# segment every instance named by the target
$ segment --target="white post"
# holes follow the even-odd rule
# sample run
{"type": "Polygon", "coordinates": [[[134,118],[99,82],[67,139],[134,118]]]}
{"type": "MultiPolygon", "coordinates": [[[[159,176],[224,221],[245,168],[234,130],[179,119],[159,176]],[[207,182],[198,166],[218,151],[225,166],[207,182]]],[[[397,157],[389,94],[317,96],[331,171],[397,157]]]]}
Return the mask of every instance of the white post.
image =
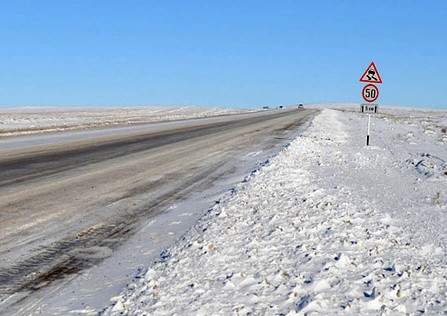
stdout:
{"type": "Polygon", "coordinates": [[[368,114],[368,121],[367,130],[367,134],[366,145],[369,146],[370,130],[370,114],[368,114]]]}

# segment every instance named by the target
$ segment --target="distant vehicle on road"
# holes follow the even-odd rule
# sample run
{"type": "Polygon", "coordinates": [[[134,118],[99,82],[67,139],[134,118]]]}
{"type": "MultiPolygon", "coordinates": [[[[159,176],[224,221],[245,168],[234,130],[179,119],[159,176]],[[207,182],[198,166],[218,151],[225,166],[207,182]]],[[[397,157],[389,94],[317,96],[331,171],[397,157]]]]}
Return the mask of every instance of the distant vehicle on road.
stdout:
{"type": "Polygon", "coordinates": [[[303,104],[299,103],[301,104],[298,104],[298,109],[303,109],[304,108],[303,104]]]}
{"type": "Polygon", "coordinates": [[[283,109],[283,106],[282,105],[277,108],[282,109],[283,109]]]}
{"type": "Polygon", "coordinates": [[[269,109],[269,106],[263,106],[262,109],[269,109]]]}

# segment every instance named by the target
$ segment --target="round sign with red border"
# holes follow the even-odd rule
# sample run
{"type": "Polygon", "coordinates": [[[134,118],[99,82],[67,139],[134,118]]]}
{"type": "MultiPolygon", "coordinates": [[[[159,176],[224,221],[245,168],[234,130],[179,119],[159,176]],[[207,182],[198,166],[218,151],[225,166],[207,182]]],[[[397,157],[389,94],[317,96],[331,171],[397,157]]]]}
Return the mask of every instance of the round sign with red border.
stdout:
{"type": "Polygon", "coordinates": [[[379,91],[378,87],[372,84],[365,85],[362,91],[362,96],[364,100],[370,103],[371,103],[377,100],[379,96],[379,91]]]}

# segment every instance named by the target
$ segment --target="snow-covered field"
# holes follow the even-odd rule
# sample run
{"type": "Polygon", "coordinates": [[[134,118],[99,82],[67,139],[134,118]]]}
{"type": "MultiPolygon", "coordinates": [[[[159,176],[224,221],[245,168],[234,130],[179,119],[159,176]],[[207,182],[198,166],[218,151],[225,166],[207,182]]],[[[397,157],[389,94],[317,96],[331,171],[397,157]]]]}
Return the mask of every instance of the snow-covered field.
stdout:
{"type": "Polygon", "coordinates": [[[10,136],[69,130],[102,127],[134,124],[161,121],[197,118],[246,112],[245,110],[214,108],[186,107],[138,107],[136,108],[56,108],[29,108],[7,109],[0,109],[0,137],[5,136],[10,136]]]}
{"type": "Polygon", "coordinates": [[[447,312],[447,141],[446,126],[447,112],[429,112],[387,111],[372,118],[371,147],[365,147],[366,116],[358,113],[325,109],[316,117],[311,126],[278,155],[236,187],[232,195],[216,204],[184,238],[171,248],[162,252],[159,260],[118,296],[112,299],[113,303],[105,314],[146,315],[286,315],[319,313],[327,315],[344,314],[442,314],[447,312]]]}

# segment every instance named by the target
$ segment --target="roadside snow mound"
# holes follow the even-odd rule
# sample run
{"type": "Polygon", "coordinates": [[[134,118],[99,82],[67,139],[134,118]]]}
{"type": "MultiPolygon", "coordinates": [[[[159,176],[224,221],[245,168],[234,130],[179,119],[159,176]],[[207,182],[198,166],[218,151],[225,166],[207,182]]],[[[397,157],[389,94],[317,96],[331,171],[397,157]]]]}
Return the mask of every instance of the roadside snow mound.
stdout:
{"type": "MultiPolygon", "coordinates": [[[[363,117],[356,113],[343,113],[331,110],[323,110],[306,132],[252,177],[248,183],[241,184],[228,202],[216,205],[208,217],[204,219],[176,246],[162,254],[160,261],[149,269],[142,279],[130,285],[120,296],[113,299],[114,305],[105,311],[110,315],[248,315],[253,314],[282,315],[305,314],[315,311],[327,315],[344,314],[377,314],[422,313],[437,314],[447,311],[447,269],[445,263],[445,245],[433,236],[437,234],[430,229],[420,235],[414,233],[424,222],[417,213],[428,217],[446,213],[445,203],[433,205],[431,200],[420,198],[427,195],[425,186],[415,187],[416,176],[409,172],[403,159],[381,146],[379,137],[371,138],[376,147],[363,147],[363,117]]],[[[436,187],[443,191],[446,187],[444,182],[436,187]]]]}

